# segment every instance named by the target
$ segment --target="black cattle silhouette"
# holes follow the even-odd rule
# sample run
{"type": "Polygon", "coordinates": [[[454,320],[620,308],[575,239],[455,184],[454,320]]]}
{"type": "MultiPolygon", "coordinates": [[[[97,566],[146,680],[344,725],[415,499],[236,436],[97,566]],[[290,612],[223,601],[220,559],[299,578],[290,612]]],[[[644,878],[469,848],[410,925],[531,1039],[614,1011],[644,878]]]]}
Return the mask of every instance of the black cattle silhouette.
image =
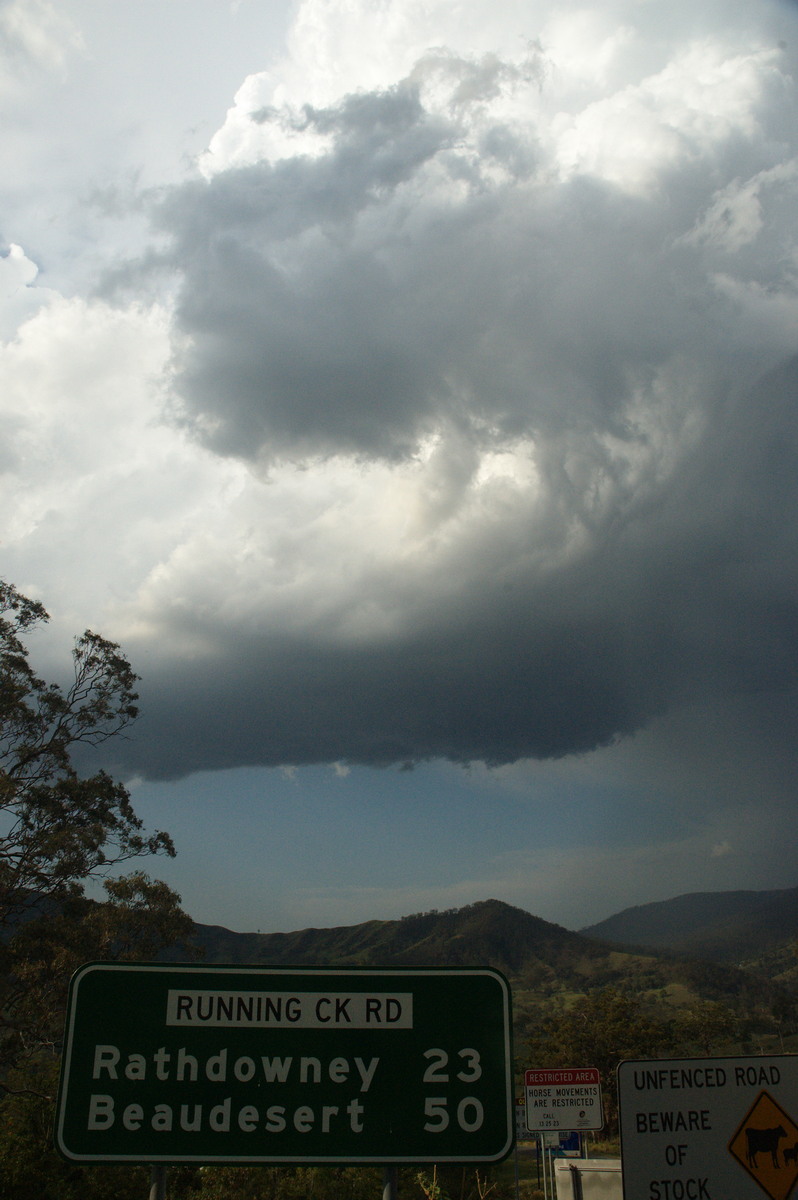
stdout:
{"type": "Polygon", "coordinates": [[[787,1135],[786,1130],[780,1125],[774,1128],[762,1129],[747,1127],[745,1131],[747,1142],[747,1161],[749,1166],[756,1170],[758,1152],[770,1153],[773,1167],[779,1168],[778,1147],[779,1141],[787,1135]]]}

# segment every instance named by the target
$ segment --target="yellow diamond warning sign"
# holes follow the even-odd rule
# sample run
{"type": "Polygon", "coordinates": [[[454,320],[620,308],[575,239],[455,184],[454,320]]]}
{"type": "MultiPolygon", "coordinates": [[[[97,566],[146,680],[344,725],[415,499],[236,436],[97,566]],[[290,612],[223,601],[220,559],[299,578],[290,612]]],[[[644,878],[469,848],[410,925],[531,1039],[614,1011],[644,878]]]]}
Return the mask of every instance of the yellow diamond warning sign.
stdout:
{"type": "Polygon", "coordinates": [[[787,1200],[798,1180],[798,1125],[767,1091],[762,1091],[748,1111],[729,1144],[729,1151],[771,1200],[787,1200]]]}

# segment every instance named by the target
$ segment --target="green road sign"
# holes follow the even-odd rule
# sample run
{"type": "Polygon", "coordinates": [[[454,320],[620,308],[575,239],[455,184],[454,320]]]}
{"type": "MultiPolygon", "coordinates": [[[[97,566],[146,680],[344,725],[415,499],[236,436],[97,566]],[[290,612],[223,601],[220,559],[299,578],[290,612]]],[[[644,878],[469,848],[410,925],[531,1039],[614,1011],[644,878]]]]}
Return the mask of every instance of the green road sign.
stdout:
{"type": "Polygon", "coordinates": [[[73,1161],[364,1163],[499,1161],[509,1153],[513,1140],[510,992],[505,978],[491,969],[405,970],[345,970],[99,963],[81,967],[71,982],[55,1137],[59,1151],[73,1161]]]}

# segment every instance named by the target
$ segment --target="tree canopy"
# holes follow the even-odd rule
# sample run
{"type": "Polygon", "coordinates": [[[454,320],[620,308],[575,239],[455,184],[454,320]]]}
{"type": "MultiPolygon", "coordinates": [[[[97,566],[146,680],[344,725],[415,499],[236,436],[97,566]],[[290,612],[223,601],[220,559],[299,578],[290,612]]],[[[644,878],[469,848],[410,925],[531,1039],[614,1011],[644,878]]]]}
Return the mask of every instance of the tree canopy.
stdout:
{"type": "Polygon", "coordinates": [[[25,639],[49,617],[43,606],[0,580],[0,1086],[9,1090],[9,1070],[35,1059],[38,1052],[57,1043],[68,978],[81,962],[94,958],[147,958],[190,937],[193,926],[174,891],[140,871],[119,878],[118,867],[146,855],[176,853],[170,836],[163,832],[147,833],[132,806],[128,789],[101,769],[82,776],[73,759],[77,748],[99,745],[120,734],[137,718],[137,677],[118,645],[88,630],[76,639],[72,651],[72,677],[66,686],[45,682],[33,668],[25,639]],[[104,876],[107,899],[101,903],[86,898],[85,883],[104,876]]]}
{"type": "Polygon", "coordinates": [[[0,890],[0,927],[46,899],[62,900],[80,891],[86,878],[138,856],[163,852],[174,856],[173,843],[166,833],[144,834],[126,788],[102,770],[81,779],[71,759],[77,745],[98,745],[122,732],[137,716],[136,676],[117,645],[88,630],[76,640],[72,653],[74,678],[66,689],[41,679],[33,669],[23,637],[49,618],[42,605],[23,596],[11,586],[0,581],[0,890]]]}
{"type": "Polygon", "coordinates": [[[639,996],[607,987],[579,997],[568,1009],[554,1005],[531,1028],[528,1044],[529,1061],[537,1067],[593,1066],[600,1071],[607,1131],[614,1135],[617,1125],[617,1065],[625,1059],[657,1058],[668,1054],[713,1053],[718,1045],[728,1044],[737,1032],[738,1020],[729,1009],[719,1003],[699,1001],[686,1012],[652,1008],[639,996]]]}

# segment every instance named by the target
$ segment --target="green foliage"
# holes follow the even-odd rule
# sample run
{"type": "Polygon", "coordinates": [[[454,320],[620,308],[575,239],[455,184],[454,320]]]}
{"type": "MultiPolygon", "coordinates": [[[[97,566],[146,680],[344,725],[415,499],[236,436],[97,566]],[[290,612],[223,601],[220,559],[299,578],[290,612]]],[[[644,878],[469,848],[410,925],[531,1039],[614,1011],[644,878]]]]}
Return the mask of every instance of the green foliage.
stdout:
{"type": "MultiPolygon", "coordinates": [[[[373,1200],[381,1194],[381,1171],[370,1168],[347,1167],[325,1168],[253,1166],[244,1168],[219,1166],[199,1169],[196,1189],[185,1194],[195,1200],[373,1200]]],[[[170,1170],[169,1195],[173,1194],[172,1175],[170,1170]]]]}
{"type": "Polygon", "coordinates": [[[124,863],[148,854],[175,854],[167,833],[145,834],[125,787],[102,771],[81,777],[72,760],[77,747],[96,746],[121,733],[137,716],[136,676],[117,645],[88,630],[74,642],[72,680],[67,688],[44,682],[32,668],[24,639],[49,618],[42,606],[0,581],[0,947],[0,1086],[8,1086],[7,1071],[30,1061],[35,1067],[40,1051],[52,1048],[60,1038],[67,981],[76,966],[90,958],[151,958],[165,946],[187,939],[193,927],[172,890],[139,872],[125,878],[106,878],[107,901],[97,904],[86,899],[83,886],[89,877],[108,874],[124,863]]]}
{"type": "MultiPolygon", "coordinates": [[[[312,1167],[258,1166],[242,1167],[208,1166],[193,1172],[169,1169],[167,1193],[174,1200],[377,1200],[382,1193],[383,1179],[381,1169],[363,1166],[347,1167],[312,1167]]],[[[492,1171],[451,1166],[445,1167],[403,1167],[399,1172],[398,1192],[401,1200],[509,1200],[514,1191],[509,1184],[499,1183],[492,1171]]]]}
{"type": "Polygon", "coordinates": [[[101,771],[82,779],[71,761],[76,746],[96,746],[121,732],[137,717],[136,677],[117,645],[87,630],[76,642],[73,651],[73,680],[68,688],[46,683],[33,670],[22,638],[49,618],[40,604],[30,601],[11,586],[0,581],[0,810],[3,816],[0,844],[0,927],[51,899],[59,902],[82,891],[82,882],[92,875],[144,854],[175,853],[171,840],[166,833],[144,834],[125,787],[101,771]]]}
{"type": "Polygon", "coordinates": [[[568,1009],[556,1007],[539,1016],[528,1042],[529,1064],[535,1067],[597,1067],[601,1074],[607,1133],[615,1132],[617,1117],[617,1093],[616,1068],[622,1060],[691,1055],[707,1056],[730,1048],[741,1036],[740,1023],[733,1010],[715,1001],[693,1000],[688,1007],[676,1010],[660,1002],[646,1001],[639,995],[608,988],[579,997],[568,1009]]]}
{"type": "Polygon", "coordinates": [[[739,1021],[731,1010],[718,1002],[710,1001],[697,1001],[687,1009],[677,1014],[673,1022],[673,1039],[682,1054],[693,1052],[705,1056],[718,1053],[723,1046],[739,1036],[739,1021]]]}
{"type": "Polygon", "coordinates": [[[33,919],[20,926],[0,954],[3,971],[0,977],[0,1062],[6,1066],[36,1061],[41,1050],[57,1047],[63,1025],[67,985],[72,973],[84,962],[94,960],[136,961],[155,958],[164,948],[187,941],[194,929],[191,920],[180,907],[179,896],[165,885],[140,872],[123,878],[105,881],[109,900],[101,904],[75,895],[46,917],[33,919]]]}
{"type": "Polygon", "coordinates": [[[580,997],[568,1011],[556,1007],[541,1018],[529,1039],[529,1065],[537,1068],[556,1067],[595,1067],[600,1071],[607,1124],[611,1132],[617,1120],[617,1102],[616,1067],[621,1060],[655,1057],[669,1050],[674,1042],[670,1024],[652,1017],[637,997],[608,988],[580,997]]]}
{"type": "Polygon", "coordinates": [[[407,1178],[399,1190],[402,1197],[409,1195],[420,1196],[426,1200],[487,1200],[488,1196],[495,1200],[501,1200],[510,1194],[508,1187],[499,1178],[495,1168],[469,1168],[457,1166],[440,1167],[434,1164],[431,1169],[427,1168],[416,1171],[413,1178],[407,1178]]]}
{"type": "Polygon", "coordinates": [[[57,1080],[58,1061],[53,1055],[41,1059],[35,1067],[29,1066],[23,1074],[11,1071],[8,1081],[9,1088],[21,1090],[8,1092],[0,1104],[0,1200],[112,1200],[142,1200],[147,1194],[148,1172],[142,1168],[100,1166],[87,1168],[64,1161],[53,1148],[52,1133],[53,1111],[45,1093],[51,1093],[57,1080]],[[23,1089],[31,1086],[37,1090],[32,1093],[23,1089]]]}

